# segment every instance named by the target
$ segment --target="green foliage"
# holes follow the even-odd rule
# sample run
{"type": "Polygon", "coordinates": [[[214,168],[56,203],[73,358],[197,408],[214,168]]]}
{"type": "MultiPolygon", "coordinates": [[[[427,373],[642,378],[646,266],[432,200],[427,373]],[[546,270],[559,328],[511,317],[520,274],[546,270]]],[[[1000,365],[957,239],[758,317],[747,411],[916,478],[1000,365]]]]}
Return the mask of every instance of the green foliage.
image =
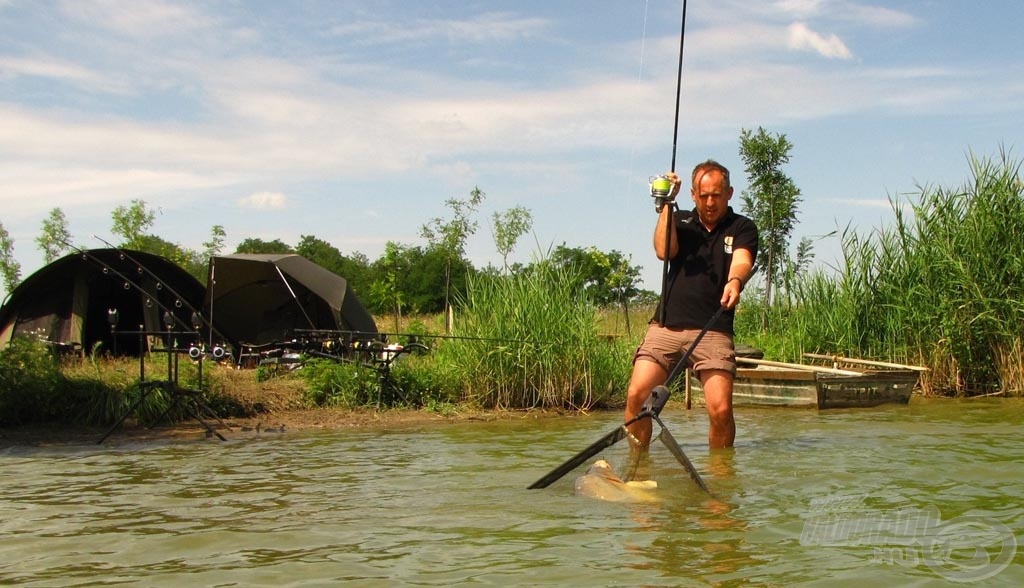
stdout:
{"type": "Polygon", "coordinates": [[[577,276],[579,286],[598,306],[605,307],[615,304],[620,307],[626,322],[627,333],[631,333],[630,312],[630,302],[642,304],[642,292],[638,287],[642,267],[630,265],[631,258],[615,250],[605,253],[592,246],[588,248],[568,248],[564,244],[555,248],[551,256],[552,262],[559,266],[569,269],[571,274],[577,276]]]}
{"type": "MultiPolygon", "coordinates": [[[[175,403],[172,395],[163,387],[144,388],[137,380],[138,372],[134,364],[104,362],[102,369],[99,362],[62,364],[48,345],[28,337],[15,337],[0,353],[0,425],[55,424],[110,426],[146,393],[133,416],[140,424],[156,424],[161,421],[172,422],[190,418],[182,401],[175,403]]],[[[203,374],[203,401],[221,416],[242,416],[247,412],[238,402],[228,397],[210,374],[203,374]]],[[[197,364],[186,362],[179,366],[179,381],[184,388],[200,389],[197,364]]],[[[155,366],[150,366],[149,383],[155,383],[167,375],[152,371],[155,366]]]]}
{"type": "Polygon", "coordinates": [[[407,258],[406,252],[407,248],[395,242],[390,241],[386,243],[384,253],[373,266],[374,273],[377,277],[371,284],[369,294],[364,300],[374,312],[381,314],[386,313],[394,313],[397,322],[401,318],[404,301],[402,282],[402,277],[408,274],[411,264],[407,258]]]}
{"type": "Polygon", "coordinates": [[[529,270],[510,276],[482,276],[472,279],[465,299],[460,302],[456,321],[458,338],[446,340],[430,354],[438,369],[446,375],[445,381],[458,383],[458,399],[489,408],[557,407],[582,410],[608,404],[628,379],[630,344],[623,345],[609,342],[598,335],[596,325],[596,308],[578,287],[578,275],[547,261],[532,264],[529,270]]]}
{"type": "Polygon", "coordinates": [[[61,417],[64,409],[59,399],[67,386],[56,360],[49,347],[28,337],[15,337],[0,353],[0,424],[15,425],[55,419],[61,417]]]}
{"type": "Polygon", "coordinates": [[[207,261],[212,257],[220,255],[224,247],[226,236],[226,232],[223,225],[218,224],[211,227],[211,233],[210,240],[203,243],[204,251],[203,256],[207,261]]]}
{"type": "Polygon", "coordinates": [[[383,402],[393,405],[402,405],[410,407],[437,407],[451,404],[457,400],[459,391],[458,374],[452,372],[449,365],[437,362],[429,354],[424,356],[401,356],[393,366],[390,375],[393,386],[384,390],[383,402]]]}
{"type": "Polygon", "coordinates": [[[486,195],[477,187],[471,191],[470,196],[466,201],[453,198],[446,201],[445,205],[452,210],[452,218],[447,220],[437,217],[421,227],[421,236],[426,239],[431,246],[439,248],[445,252],[451,260],[465,255],[465,244],[468,237],[474,234],[478,225],[476,221],[471,220],[471,216],[477,209],[484,199],[486,195]]]}
{"type": "MultiPolygon", "coordinates": [[[[742,130],[740,141],[740,154],[745,164],[750,188],[742,194],[743,210],[758,226],[760,237],[758,261],[766,286],[766,298],[770,305],[774,286],[778,284],[783,268],[792,262],[788,252],[789,240],[795,225],[800,200],[800,191],[791,179],[780,168],[789,161],[792,145],[783,134],[772,136],[764,129],[759,127],[755,133],[747,129],[742,130]]],[[[802,254],[806,260],[807,250],[802,254]]]]}
{"type": "Polygon", "coordinates": [[[635,298],[639,293],[637,285],[641,272],[641,266],[630,264],[631,258],[616,250],[605,253],[593,246],[586,248],[574,247],[570,248],[563,244],[554,249],[550,257],[550,262],[562,268],[576,279],[577,287],[585,292],[594,303],[602,307],[614,304],[623,304],[635,298]]]}
{"type": "Polygon", "coordinates": [[[370,273],[375,277],[366,296],[360,298],[375,314],[393,314],[399,319],[403,313],[416,313],[425,314],[442,312],[445,307],[446,280],[454,293],[464,292],[467,277],[472,271],[470,264],[463,259],[451,263],[442,249],[404,246],[394,242],[387,242],[384,253],[370,268],[370,273]]]}
{"type": "Polygon", "coordinates": [[[508,257],[521,236],[530,231],[533,223],[532,215],[526,207],[517,206],[500,213],[496,211],[492,217],[493,225],[492,229],[496,247],[503,260],[504,271],[509,272],[508,257]]]}
{"type": "Polygon", "coordinates": [[[20,264],[15,260],[13,252],[13,241],[2,223],[0,223],[0,275],[2,277],[4,285],[8,293],[12,291],[20,283],[21,269],[20,264]]]}
{"type": "Polygon", "coordinates": [[[112,212],[112,233],[123,238],[122,246],[132,249],[145,250],[143,240],[146,235],[146,231],[151,228],[155,220],[156,212],[149,209],[144,201],[140,199],[133,199],[129,205],[119,205],[112,212]]]}
{"type": "Polygon", "coordinates": [[[447,310],[453,293],[453,274],[458,266],[464,270],[469,267],[469,262],[465,260],[465,244],[468,238],[474,234],[478,225],[476,221],[471,220],[471,216],[483,201],[486,195],[476,186],[467,200],[450,199],[445,202],[452,211],[452,218],[447,220],[435,218],[421,227],[421,236],[429,242],[428,250],[432,250],[441,254],[444,261],[444,301],[442,309],[447,310]]]}
{"type": "Polygon", "coordinates": [[[257,238],[246,238],[240,242],[236,248],[235,253],[240,254],[284,254],[295,253],[292,247],[278,239],[267,241],[257,238]]]}
{"type": "MultiPolygon", "coordinates": [[[[1024,321],[1024,191],[1020,177],[1021,164],[1002,153],[1000,160],[970,158],[971,180],[956,188],[923,186],[913,200],[892,203],[897,218],[893,225],[865,236],[849,229],[843,232],[843,264],[834,276],[820,269],[796,281],[792,305],[761,305],[783,327],[774,338],[781,357],[796,360],[804,351],[859,356],[922,365],[931,368],[924,383],[933,390],[967,394],[1024,390],[1020,354],[1022,339],[1019,327],[1024,321]]],[[[737,331],[746,319],[743,312],[737,316],[737,331]]],[[[749,334],[757,331],[746,322],[742,332],[749,334]]]]}
{"type": "Polygon", "coordinates": [[[377,388],[376,373],[367,366],[354,363],[346,363],[325,359],[310,359],[305,362],[302,369],[298,372],[306,384],[306,401],[315,406],[353,407],[364,406],[375,393],[377,388]]]}
{"type": "Polygon", "coordinates": [[[40,236],[35,240],[43,253],[44,263],[48,264],[58,258],[69,248],[71,237],[66,217],[60,208],[53,208],[42,224],[40,236]]]}
{"type": "Polygon", "coordinates": [[[432,360],[403,355],[392,366],[386,380],[382,382],[380,366],[370,361],[351,361],[341,362],[325,359],[311,359],[306,361],[302,369],[298,372],[306,383],[306,401],[313,405],[353,408],[381,405],[387,407],[403,406],[413,408],[428,406],[440,406],[452,402],[450,378],[446,374],[444,368],[432,360]]]}
{"type": "Polygon", "coordinates": [[[358,252],[348,256],[343,255],[341,251],[326,241],[310,235],[302,235],[294,251],[309,260],[345,278],[350,288],[361,298],[370,291],[369,274],[370,265],[366,256],[358,252]]]}

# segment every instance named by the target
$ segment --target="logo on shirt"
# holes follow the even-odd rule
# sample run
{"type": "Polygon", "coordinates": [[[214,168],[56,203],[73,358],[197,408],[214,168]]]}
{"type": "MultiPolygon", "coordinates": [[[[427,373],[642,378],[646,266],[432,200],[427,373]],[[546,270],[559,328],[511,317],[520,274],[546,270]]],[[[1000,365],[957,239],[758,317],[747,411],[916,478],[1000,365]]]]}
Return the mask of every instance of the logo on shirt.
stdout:
{"type": "Polygon", "coordinates": [[[730,255],[733,253],[733,236],[726,236],[724,240],[724,250],[725,254],[730,255]]]}

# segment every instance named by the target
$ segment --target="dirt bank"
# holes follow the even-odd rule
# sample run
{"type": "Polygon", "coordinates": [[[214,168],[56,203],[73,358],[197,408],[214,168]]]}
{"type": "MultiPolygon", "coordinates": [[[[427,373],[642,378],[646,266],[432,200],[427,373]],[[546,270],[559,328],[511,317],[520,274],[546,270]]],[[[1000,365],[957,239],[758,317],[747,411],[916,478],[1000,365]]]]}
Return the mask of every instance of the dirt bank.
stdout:
{"type": "MultiPolygon", "coordinates": [[[[227,439],[241,436],[278,435],[314,429],[356,429],[361,428],[384,429],[446,424],[467,421],[486,421],[520,419],[540,419],[565,415],[556,411],[513,411],[458,409],[447,415],[421,410],[391,409],[386,410],[318,408],[278,410],[246,418],[230,418],[222,420],[226,428],[212,419],[207,421],[227,439]]],[[[0,448],[20,446],[48,446],[96,444],[107,431],[105,427],[71,427],[56,425],[28,426],[0,428],[0,448]]],[[[129,420],[104,441],[105,445],[151,440],[182,439],[204,439],[207,435],[205,428],[195,420],[147,428],[129,420]]]]}

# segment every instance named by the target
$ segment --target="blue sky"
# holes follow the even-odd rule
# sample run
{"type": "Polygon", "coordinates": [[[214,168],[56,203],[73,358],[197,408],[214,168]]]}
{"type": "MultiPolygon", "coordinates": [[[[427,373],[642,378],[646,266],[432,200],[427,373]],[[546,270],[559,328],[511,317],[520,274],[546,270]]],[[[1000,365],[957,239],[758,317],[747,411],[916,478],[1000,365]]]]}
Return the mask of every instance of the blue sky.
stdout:
{"type": "MultiPolygon", "coordinates": [[[[378,257],[387,241],[420,245],[419,228],[433,217],[447,217],[446,198],[466,198],[476,185],[487,194],[467,254],[476,265],[502,264],[491,238],[490,215],[517,205],[534,215],[533,233],[523,238],[510,260],[523,262],[558,244],[622,251],[643,268],[645,286],[659,290],[661,265],[652,255],[651,233],[656,219],[646,181],[671,165],[681,1],[667,0],[600,2],[533,0],[185,2],[153,0],[0,0],[0,221],[12,236],[24,278],[43,264],[34,240],[50,209],[62,208],[79,246],[101,247],[94,234],[110,240],[110,209],[139,197],[158,212],[153,233],[197,250],[216,224],[226,227],[229,250],[247,236],[296,243],[306,233],[328,240],[344,252],[378,257]]],[[[795,146],[787,171],[804,194],[795,237],[824,235],[847,224],[867,232],[892,218],[888,197],[913,192],[918,184],[959,185],[969,179],[968,152],[991,157],[1003,146],[1020,159],[1024,126],[1024,3],[1017,0],[933,0],[870,2],[831,0],[689,0],[676,166],[682,173],[709,156],[731,167],[738,196],[748,185],[737,149],[742,128],[784,133],[795,146]]],[[[835,237],[818,241],[818,260],[833,261],[839,250],[835,237]]]]}

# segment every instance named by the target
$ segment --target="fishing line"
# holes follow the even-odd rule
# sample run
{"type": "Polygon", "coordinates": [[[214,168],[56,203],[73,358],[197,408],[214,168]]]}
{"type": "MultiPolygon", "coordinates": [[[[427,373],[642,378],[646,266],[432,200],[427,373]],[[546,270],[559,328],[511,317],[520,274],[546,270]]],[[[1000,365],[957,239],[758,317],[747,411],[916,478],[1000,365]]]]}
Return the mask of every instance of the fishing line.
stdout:
{"type": "MultiPolygon", "coordinates": [[[[642,89],[641,87],[645,62],[645,55],[646,39],[648,16],[649,0],[645,0],[644,7],[642,25],[642,31],[639,62],[639,70],[637,78],[637,87],[642,89]]],[[[627,197],[631,190],[633,167],[635,157],[637,138],[637,128],[634,126],[629,156],[626,186],[626,191],[627,197]]],[[[634,116],[634,122],[637,118],[636,113],[638,109],[635,105],[634,116]]],[[[633,100],[634,105],[638,104],[639,100],[633,100]]]]}
{"type": "MultiPolygon", "coordinates": [[[[667,312],[667,302],[669,286],[669,273],[670,263],[669,252],[672,238],[675,204],[674,202],[662,202],[661,206],[669,205],[670,209],[666,219],[665,244],[665,254],[663,262],[662,283],[662,290],[659,317],[659,324],[665,327],[667,312]]],[[[680,108],[683,55],[685,36],[686,10],[687,0],[682,1],[680,39],[678,65],[674,122],[673,129],[672,152],[670,171],[675,172],[679,127],[679,114],[680,108]]],[[[652,196],[654,196],[655,185],[652,181],[652,196]]]]}
{"type": "Polygon", "coordinates": [[[670,170],[674,172],[675,170],[678,135],[680,105],[681,97],[681,85],[685,34],[686,16],[686,9],[687,1],[683,0],[682,5],[682,10],[680,34],[679,56],[678,61],[675,112],[674,127],[672,151],[672,158],[670,170]]]}

